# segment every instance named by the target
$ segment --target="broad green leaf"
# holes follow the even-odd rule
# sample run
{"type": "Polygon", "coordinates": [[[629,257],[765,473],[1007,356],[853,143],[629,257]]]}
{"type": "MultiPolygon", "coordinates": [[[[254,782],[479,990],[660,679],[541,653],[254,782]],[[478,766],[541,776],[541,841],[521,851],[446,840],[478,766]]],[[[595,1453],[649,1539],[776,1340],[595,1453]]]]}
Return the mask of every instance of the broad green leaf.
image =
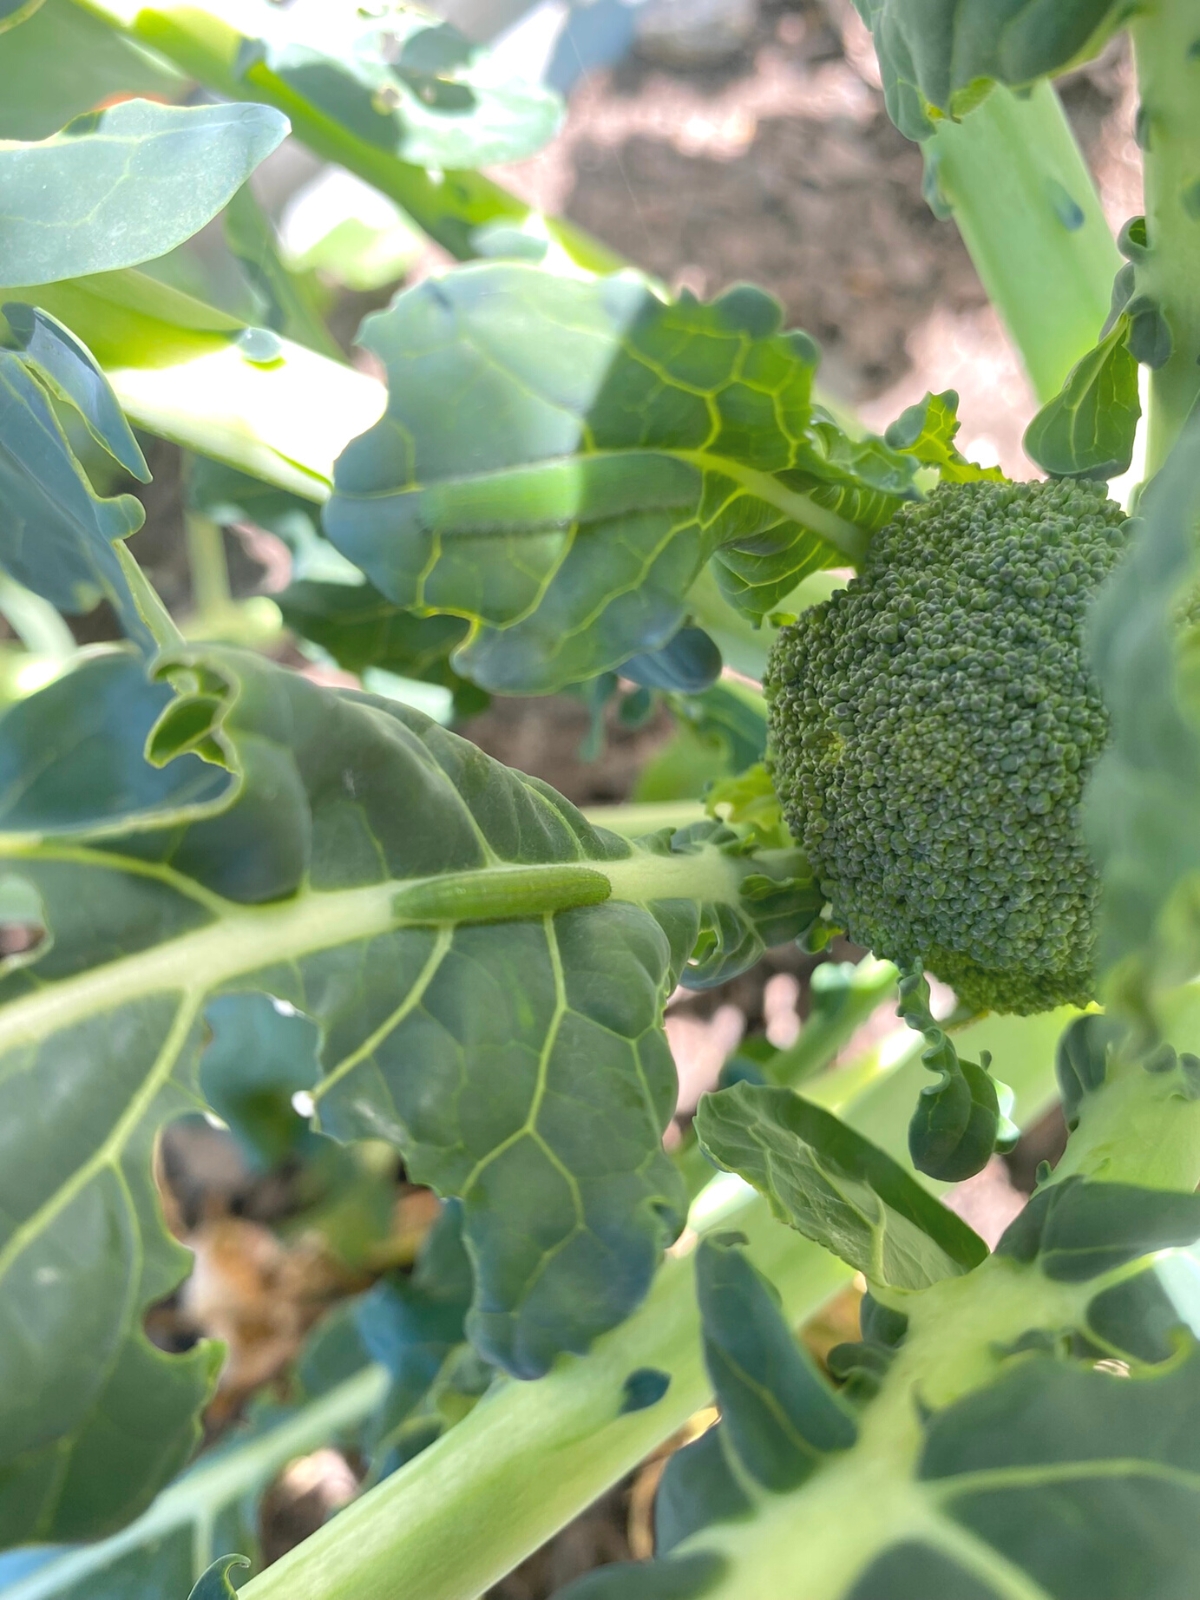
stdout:
{"type": "Polygon", "coordinates": [[[702,1241],[696,1253],[697,1290],[702,1319],[705,1359],[728,1438],[744,1468],[763,1486],[777,1493],[794,1489],[813,1473],[827,1454],[848,1449],[857,1437],[856,1423],[800,1347],[780,1310],[775,1292],[735,1244],[718,1237],[702,1241]]]}
{"type": "Polygon", "coordinates": [[[141,527],[145,514],[140,501],[128,494],[108,497],[96,491],[72,439],[71,424],[77,420],[102,457],[145,480],[149,477],[142,455],[105,379],[86,350],[60,323],[29,306],[4,304],[10,347],[0,343],[0,563],[18,581],[69,614],[91,610],[102,597],[111,600],[129,636],[146,648],[153,638],[133,596],[114,545],[141,527]]]}
{"type": "Polygon", "coordinates": [[[899,1544],[876,1561],[852,1588],[846,1600],[924,1600],[942,1594],[973,1600],[1006,1600],[1018,1592],[1035,1600],[1118,1600],[1153,1595],[1158,1600],[1183,1600],[1191,1593],[1200,1552],[1200,1362],[1193,1347],[1184,1363],[1160,1373],[1126,1379],[1037,1357],[1017,1364],[996,1383],[938,1414],[929,1425],[919,1469],[921,1489],[947,1530],[899,1544]]]}
{"type": "Polygon", "coordinates": [[[856,7],[872,30],[882,73],[889,115],[910,139],[924,139],[932,130],[931,115],[963,116],[995,80],[1017,88],[1061,71],[1099,41],[1121,11],[1119,0],[960,0],[855,0],[856,7]]]}
{"type": "Polygon", "coordinates": [[[0,34],[0,79],[5,87],[0,103],[0,139],[37,140],[47,138],[75,118],[116,93],[175,99],[186,86],[186,80],[163,60],[151,57],[99,20],[66,0],[46,0],[20,27],[0,34]]]}
{"type": "Polygon", "coordinates": [[[470,169],[531,156],[556,133],[563,107],[555,92],[493,66],[487,52],[474,46],[449,23],[395,2],[364,9],[352,0],[304,0],[283,12],[242,3],[237,22],[246,36],[234,73],[252,80],[254,68],[263,68],[324,120],[341,125],[367,145],[414,165],[447,169],[470,169]]]}
{"type": "Polygon", "coordinates": [[[1123,314],[1108,334],[1072,368],[1061,392],[1039,411],[1027,428],[1023,442],[1027,454],[1049,473],[1059,476],[1114,477],[1128,470],[1131,462],[1137,425],[1141,412],[1138,388],[1138,365],[1128,346],[1129,318],[1123,314]]]}
{"type": "Polygon", "coordinates": [[[987,1255],[986,1245],[970,1228],[920,1186],[901,1166],[839,1119],[788,1089],[739,1084],[703,1099],[695,1120],[701,1146],[720,1167],[736,1172],[766,1196],[776,1216],[862,1271],[870,1282],[902,1290],[918,1290],[971,1269],[987,1255]]]}
{"type": "Polygon", "coordinates": [[[488,689],[535,693],[594,676],[673,638],[686,617],[685,596],[706,561],[715,554],[725,592],[745,614],[760,618],[807,573],[861,554],[867,535],[817,499],[870,501],[872,527],[914,490],[915,461],[877,441],[849,442],[810,403],[817,352],[805,334],[780,332],[780,308],[759,290],[734,288],[712,304],[665,304],[632,275],[586,281],[507,262],[465,268],[401,294],[390,310],[367,319],[361,340],[389,369],[389,408],[381,421],[342,453],[324,522],[330,538],[397,605],[423,613],[448,612],[472,621],[472,633],[453,658],[458,671],[488,689]]]}
{"type": "Polygon", "coordinates": [[[6,284],[31,286],[127,267],[164,254],[200,230],[227,202],[254,169],[281,141],[288,130],[287,119],[269,107],[250,105],[177,108],[134,99],[72,121],[63,131],[38,143],[0,143],[0,272],[6,284]]]}
{"type": "Polygon", "coordinates": [[[38,9],[43,4],[43,0],[0,0],[0,34],[15,27],[30,18],[38,9]]]}
{"type": "Polygon", "coordinates": [[[683,1184],[660,1144],[675,1098],[675,1074],[660,1018],[677,978],[704,984],[757,958],[765,938],[794,937],[814,912],[794,851],[752,855],[733,833],[711,823],[637,847],[591,828],[568,803],[400,705],[324,690],[260,658],[223,650],[183,651],[160,660],[177,696],[124,655],[100,656],[18,706],[0,726],[0,830],[6,849],[2,876],[34,906],[44,936],[0,977],[0,1215],[12,1220],[0,1249],[0,1360],[8,1363],[0,1428],[0,1526],[6,1539],[90,1537],[134,1513],[186,1452],[213,1358],[204,1351],[176,1359],[149,1349],[140,1316],[183,1275],[183,1254],[164,1234],[148,1166],[162,1120],[193,1105],[204,1009],[220,994],[272,995],[310,1018],[319,1032],[318,1128],[341,1138],[382,1137],[400,1148],[412,1179],[463,1199],[464,1235],[477,1283],[467,1330],[483,1355],[521,1375],[538,1375],[561,1349],[579,1350],[635,1307],[682,1216],[683,1184]],[[121,1468],[96,1475],[97,1451],[116,1449],[110,1429],[120,1429],[121,1468]]]}
{"type": "Polygon", "coordinates": [[[1198,567],[1195,528],[1200,509],[1200,422],[1194,420],[1184,431],[1166,465],[1147,490],[1140,505],[1141,528],[1128,553],[1098,597],[1092,612],[1092,655],[1113,728],[1109,746],[1096,765],[1085,801],[1085,828],[1102,875],[1104,889],[1099,950],[1102,969],[1120,966],[1119,983],[1128,996],[1147,987],[1152,973],[1163,983],[1193,974],[1200,952],[1200,926],[1196,914],[1196,887],[1200,880],[1200,832],[1196,826],[1197,797],[1200,793],[1200,705],[1182,697],[1174,636],[1179,596],[1194,585],[1198,567]]]}

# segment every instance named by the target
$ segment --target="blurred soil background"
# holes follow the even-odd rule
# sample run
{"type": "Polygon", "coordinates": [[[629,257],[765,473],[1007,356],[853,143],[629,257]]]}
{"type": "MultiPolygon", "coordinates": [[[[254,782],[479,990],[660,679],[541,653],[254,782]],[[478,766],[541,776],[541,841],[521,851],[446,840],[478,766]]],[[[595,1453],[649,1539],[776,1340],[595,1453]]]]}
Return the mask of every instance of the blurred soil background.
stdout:
{"type": "MultiPolygon", "coordinates": [[[[668,284],[709,298],[736,281],[757,282],[782,300],[788,324],[806,327],[823,348],[822,386],[878,429],[929,389],[958,389],[964,452],[1019,477],[1032,475],[1019,440],[1034,407],[1027,385],[952,224],[935,220],[922,197],[922,156],[887,120],[868,37],[848,0],[763,1],[757,11],[742,5],[737,38],[721,60],[681,65],[661,43],[612,67],[578,75],[561,135],[542,154],[497,176],[544,209],[566,214],[668,284]]],[[[172,1225],[198,1256],[194,1277],[151,1321],[154,1338],[176,1349],[207,1333],[229,1342],[230,1362],[208,1426],[218,1438],[254,1392],[276,1383],[326,1309],[372,1280],[378,1262],[345,1260],[320,1233],[286,1227],[304,1207],[290,1174],[255,1175],[227,1136],[195,1119],[168,1133],[160,1164],[172,1225]]],[[[609,712],[599,754],[586,750],[593,714],[579,696],[499,701],[459,730],[502,761],[545,779],[581,806],[622,802],[674,729],[665,710],[633,729],[609,712]]],[[[809,977],[819,959],[854,959],[858,953],[841,943],[818,959],[789,949],[773,952],[755,971],[703,996],[676,995],[666,1021],[681,1080],[679,1130],[740,1040],[761,1033],[781,1047],[793,1041],[810,1004],[809,977]]],[[[663,1456],[645,1464],[492,1591],[494,1600],[539,1600],[592,1565],[651,1553],[652,1499],[663,1456]]],[[[1132,81],[1125,52],[1115,47],[1060,86],[1114,229],[1141,207],[1132,81]]],[[[328,1448],[291,1466],[267,1496],[262,1513],[264,1547],[278,1557],[354,1493],[363,1464],[328,1448]]],[[[133,545],[173,610],[187,612],[189,601],[178,451],[151,441],[147,525],[133,545]]],[[[1037,1162],[1058,1153],[1062,1122],[1050,1119],[951,1201],[988,1238],[995,1239],[1030,1191],[1037,1162]]],[[[225,535],[235,596],[280,589],[287,580],[287,553],[277,542],[253,534],[225,535]]],[[[430,1213],[429,1201],[394,1165],[389,1173],[391,1265],[409,1258],[430,1213]]],[[[816,1354],[857,1333],[857,1289],[842,1295],[805,1333],[816,1354]]],[[[342,295],[332,322],[347,348],[361,314],[388,301],[390,289],[342,295]]],[[[271,181],[294,188],[317,171],[310,157],[291,148],[280,155],[271,181]]],[[[896,1024],[886,1006],[848,1046],[848,1056],[896,1024]]],[[[437,248],[425,246],[410,268],[409,282],[447,263],[437,248]]],[[[77,630],[83,640],[111,636],[110,621],[98,612],[77,630]]]]}

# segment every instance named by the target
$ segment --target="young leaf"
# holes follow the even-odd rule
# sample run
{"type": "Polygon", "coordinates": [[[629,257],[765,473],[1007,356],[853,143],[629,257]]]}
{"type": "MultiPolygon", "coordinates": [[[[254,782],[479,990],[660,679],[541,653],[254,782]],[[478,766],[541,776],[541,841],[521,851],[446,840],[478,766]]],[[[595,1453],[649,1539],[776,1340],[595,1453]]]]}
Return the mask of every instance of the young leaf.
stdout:
{"type": "Polygon", "coordinates": [[[707,559],[717,553],[727,593],[745,614],[759,618],[808,572],[860,554],[866,536],[820,500],[866,494],[875,526],[914,491],[915,460],[877,442],[853,445],[813,412],[810,393],[817,353],[805,335],[781,333],[779,307],[762,292],[738,287],[711,304],[665,304],[632,275],[585,282],[517,264],[471,266],[407,292],[364,325],[363,341],[388,367],[391,378],[387,415],[341,455],[324,524],[332,541],[398,606],[468,617],[473,634],[455,654],[456,669],[486,688],[535,693],[595,675],[674,638],[686,614],[685,595],[707,559]]]}
{"type": "Polygon", "coordinates": [[[76,120],[55,136],[39,142],[0,144],[0,274],[8,285],[37,285],[135,265],[166,253],[205,226],[288,132],[288,120],[271,108],[255,105],[216,105],[181,109],[134,99],[76,120]]]}
{"type": "Polygon", "coordinates": [[[1114,477],[1128,470],[1131,462],[1140,408],[1137,361],[1129,348],[1129,316],[1122,315],[1108,334],[1071,369],[1061,392],[1046,404],[1031,421],[1022,440],[1027,454],[1049,473],[1060,476],[1114,477]]]}
{"type": "Polygon", "coordinates": [[[105,379],[88,352],[62,325],[44,312],[9,303],[3,309],[10,335],[8,349],[0,343],[0,561],[13,577],[66,613],[89,611],[103,596],[112,602],[129,636],[145,649],[155,642],[132,594],[113,545],[141,527],[145,513],[139,500],[125,493],[109,498],[96,492],[65,424],[77,417],[93,441],[114,464],[146,481],[149,477],[143,457],[105,379]]]}
{"type": "Polygon", "coordinates": [[[1194,531],[1200,500],[1200,418],[1184,430],[1168,462],[1149,487],[1140,506],[1142,526],[1124,560],[1096,601],[1092,616],[1092,657],[1112,723],[1112,737],[1094,772],[1085,802],[1085,827],[1104,882],[1099,956],[1102,969],[1121,964],[1126,995],[1145,989],[1155,969],[1161,981],[1194,972],[1200,951],[1200,929],[1195,912],[1195,885],[1200,879],[1200,834],[1195,825],[1197,796],[1200,792],[1200,706],[1183,700],[1174,639],[1177,598],[1196,579],[1197,559],[1194,531]]]}
{"type": "Polygon", "coordinates": [[[534,153],[556,133],[563,105],[553,90],[495,70],[488,56],[447,23],[392,1],[367,10],[345,0],[311,0],[279,15],[264,8],[256,19],[263,34],[245,38],[234,73],[252,89],[261,73],[281,85],[323,119],[341,125],[366,144],[414,165],[444,169],[470,169],[522,159],[534,153]]]}
{"type": "Polygon", "coordinates": [[[954,442],[961,426],[957,413],[959,397],[955,390],[947,390],[937,394],[927,393],[923,400],[909,407],[885,430],[884,441],[894,449],[911,455],[923,464],[936,467],[943,482],[965,482],[983,479],[1003,481],[1005,476],[998,467],[981,467],[963,457],[954,442]]]}
{"type": "Polygon", "coordinates": [[[223,1556],[209,1566],[198,1580],[190,1592],[188,1600],[236,1600],[237,1592],[229,1575],[232,1568],[249,1567],[250,1563],[246,1557],[237,1554],[223,1556]]]}
{"type": "Polygon", "coordinates": [[[932,1197],[896,1162],[833,1115],[789,1090],[740,1084],[702,1099],[695,1123],[702,1148],[721,1168],[736,1172],[766,1196],[776,1216],[836,1254],[877,1284],[912,1291],[970,1270],[988,1254],[985,1244],[966,1224],[932,1197]]]}
{"type": "Polygon", "coordinates": [[[714,1238],[702,1241],[696,1253],[697,1289],[702,1318],[705,1358],[728,1438],[744,1467],[762,1486],[779,1493],[795,1488],[815,1470],[825,1455],[850,1448],[858,1432],[854,1421],[797,1343],[780,1310],[773,1290],[736,1245],[714,1238]]]}
{"type": "Polygon", "coordinates": [[[939,1075],[937,1082],[922,1088],[909,1128],[909,1151],[915,1168],[940,1181],[959,1182],[982,1170],[996,1149],[1009,1149],[1016,1140],[1017,1130],[1007,1117],[1013,1102],[1012,1092],[989,1076],[990,1054],[982,1051],[980,1063],[961,1060],[949,1036],[937,1025],[929,1009],[930,991],[919,962],[900,977],[898,1012],[911,1027],[923,1033],[928,1044],[922,1055],[923,1066],[939,1075]]]}

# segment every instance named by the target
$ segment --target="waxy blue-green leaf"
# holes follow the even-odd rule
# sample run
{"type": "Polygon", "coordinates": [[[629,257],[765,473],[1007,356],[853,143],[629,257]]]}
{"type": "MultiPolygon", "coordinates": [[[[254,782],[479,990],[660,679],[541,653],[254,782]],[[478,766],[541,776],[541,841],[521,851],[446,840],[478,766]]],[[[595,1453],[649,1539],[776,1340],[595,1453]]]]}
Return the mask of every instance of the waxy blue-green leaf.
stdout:
{"type": "Polygon", "coordinates": [[[186,80],[163,60],[152,58],[98,19],[65,0],[46,0],[19,26],[0,32],[0,81],[5,86],[0,102],[0,139],[35,140],[47,138],[73,119],[115,94],[126,94],[176,98],[186,87],[186,80]]]}
{"type": "Polygon", "coordinates": [[[453,689],[465,683],[450,665],[450,654],[464,639],[469,626],[461,619],[446,615],[422,616],[398,608],[370,584],[354,585],[303,579],[291,585],[277,597],[284,620],[295,633],[321,646],[346,670],[357,673],[374,666],[402,676],[442,684],[453,689]]]}
{"type": "Polygon", "coordinates": [[[243,185],[230,199],[224,217],[226,243],[265,306],[264,325],[324,355],[340,361],[342,352],[326,327],[308,280],[290,270],[282,258],[273,224],[247,185],[243,185]]]}
{"type": "Polygon", "coordinates": [[[1018,1593],[1034,1600],[1124,1600],[1153,1595],[1156,1600],[1184,1600],[1191,1594],[1200,1550],[1200,1359],[1193,1348],[1184,1362],[1161,1373],[1130,1378],[1076,1368],[1039,1356],[1017,1364],[999,1381],[939,1413],[930,1421],[919,1467],[920,1486],[937,1519],[931,1532],[893,1546],[855,1583],[845,1600],[923,1600],[951,1594],[964,1600],[1007,1600],[1018,1593]]]}
{"type": "Polygon", "coordinates": [[[1085,827],[1104,881],[1099,956],[1102,969],[1121,965],[1124,992],[1143,989],[1154,972],[1163,981],[1193,974],[1200,951],[1200,924],[1195,909],[1200,870],[1200,831],[1196,826],[1197,797],[1200,793],[1200,705],[1182,692],[1176,635],[1178,597],[1194,583],[1200,563],[1194,530],[1200,510],[1200,418],[1186,426],[1167,464],[1147,489],[1140,506],[1141,527],[1126,556],[1096,600],[1092,616],[1091,645],[1096,672],[1112,722],[1112,737],[1094,772],[1085,803],[1085,827]]]}
{"type": "Polygon", "coordinates": [[[668,1460],[655,1495],[655,1555],[664,1557],[693,1533],[716,1522],[750,1514],[753,1503],[740,1478],[725,1428],[718,1422],[700,1437],[672,1454],[668,1460]]]}
{"type": "Polygon", "coordinates": [[[450,612],[472,622],[471,636],[454,654],[455,669],[487,689],[534,693],[588,678],[672,640],[686,617],[685,594],[711,556],[727,594],[745,614],[759,619],[807,573],[860,555],[868,534],[825,501],[849,506],[865,528],[877,527],[913,489],[916,461],[879,441],[851,442],[810,402],[817,352],[805,334],[781,332],[779,306],[761,291],[736,287],[708,306],[689,298],[666,305],[632,274],[585,282],[512,262],[470,266],[401,294],[390,310],[366,320],[361,340],[389,369],[386,416],[342,453],[324,523],[332,542],[395,604],[418,612],[450,612]]]}
{"type": "Polygon", "coordinates": [[[540,149],[558,130],[563,104],[554,91],[494,67],[487,52],[473,45],[447,22],[396,2],[365,8],[349,0],[309,0],[281,12],[249,5],[237,20],[247,35],[235,72],[253,82],[253,68],[264,69],[322,118],[341,126],[369,146],[415,165],[443,169],[469,169],[525,158],[540,149]]]}
{"type": "Polygon", "coordinates": [[[683,1184],[660,1144],[675,1099],[675,1074],[660,1019],[679,975],[703,984],[756,958],[764,937],[792,937],[813,914],[794,851],[752,855],[730,830],[711,823],[639,847],[591,828],[566,801],[396,703],[330,692],[251,654],[186,650],[165,657],[151,683],[134,657],[103,655],[19,705],[0,726],[0,873],[43,938],[0,973],[0,1242],[0,1534],[7,1540],[93,1537],[135,1513],[188,1451],[213,1355],[163,1356],[144,1341],[141,1314],[183,1275],[184,1255],[165,1235],[149,1171],[153,1137],[164,1119],[198,1103],[195,1075],[205,1009],[218,994],[267,994],[288,1003],[317,1025],[321,1079],[311,1089],[319,1129],[342,1138],[383,1137],[402,1150],[409,1175],[463,1201],[464,1237],[476,1279],[468,1331],[482,1354],[519,1375],[538,1375],[561,1349],[579,1350],[636,1306],[682,1216],[683,1184]]]}
{"type": "Polygon", "coordinates": [[[1200,1195],[1143,1188],[1128,1184],[1089,1182],[1074,1174],[1039,1191],[1001,1237],[996,1252],[1026,1263],[1034,1263],[1049,1279],[1078,1283],[1109,1273],[1125,1264],[1169,1248],[1192,1244],[1200,1235],[1200,1195]]]}
{"type": "Polygon", "coordinates": [[[149,476],[142,454],[104,376],[87,351],[59,322],[28,306],[5,303],[0,335],[7,326],[7,339],[0,343],[0,563],[13,577],[66,613],[90,611],[101,598],[110,599],[128,635],[144,648],[152,646],[152,636],[134,598],[114,546],[139,528],[145,518],[142,504],[132,495],[105,496],[96,491],[69,431],[71,422],[80,423],[101,457],[145,481],[149,476]]]}
{"type": "Polygon", "coordinates": [[[1121,12],[1121,0],[956,0],[854,0],[859,13],[872,30],[883,79],[889,115],[910,139],[924,139],[932,130],[931,115],[964,115],[995,80],[1017,88],[1061,71],[1103,38],[1103,31],[1121,12]]]}
{"type": "Polygon", "coordinates": [[[901,1290],[920,1290],[942,1279],[967,1272],[987,1255],[987,1247],[969,1226],[927,1192],[896,1162],[835,1116],[790,1090],[742,1083],[702,1099],[695,1123],[702,1148],[721,1168],[736,1172],[766,1196],[775,1215],[864,1273],[869,1282],[901,1290]]]}
{"type": "Polygon", "coordinates": [[[162,255],[195,234],[225,205],[258,164],[279,144],[289,129],[286,118],[270,107],[247,104],[179,108],[133,99],[74,120],[62,132],[37,143],[0,142],[0,276],[8,285],[37,285],[131,266],[162,255]]]}
{"type": "Polygon", "coordinates": [[[1040,410],[1027,427],[1023,441],[1026,452],[1040,467],[1057,476],[1115,477],[1129,469],[1141,410],[1138,385],[1138,364],[1128,345],[1130,322],[1123,314],[1106,336],[1073,367],[1061,391],[1040,410]]]}
{"type": "Polygon", "coordinates": [[[814,1472],[826,1455],[850,1448],[858,1434],[854,1419],[819,1373],[811,1357],[800,1348],[780,1309],[774,1291],[735,1243],[715,1238],[702,1241],[696,1253],[697,1290],[702,1319],[705,1359],[728,1439],[743,1466],[757,1482],[776,1493],[794,1489],[814,1472]]]}

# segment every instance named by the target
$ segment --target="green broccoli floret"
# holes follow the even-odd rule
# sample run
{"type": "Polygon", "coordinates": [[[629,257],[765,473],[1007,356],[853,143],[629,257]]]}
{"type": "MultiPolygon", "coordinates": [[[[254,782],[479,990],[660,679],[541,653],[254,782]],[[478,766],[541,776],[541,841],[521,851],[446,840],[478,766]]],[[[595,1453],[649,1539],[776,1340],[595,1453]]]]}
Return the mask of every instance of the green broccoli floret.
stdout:
{"type": "Polygon", "coordinates": [[[859,577],[781,632],[768,667],[769,767],[790,828],[809,856],[838,923],[858,942],[904,965],[918,959],[974,1008],[1027,1013],[1091,998],[1098,880],[1081,835],[1080,802],[1086,778],[1107,737],[1108,720],[1084,652],[1085,609],[1125,546],[1125,515],[1097,483],[978,483],[942,485],[922,504],[906,506],[874,537],[859,577]]]}

